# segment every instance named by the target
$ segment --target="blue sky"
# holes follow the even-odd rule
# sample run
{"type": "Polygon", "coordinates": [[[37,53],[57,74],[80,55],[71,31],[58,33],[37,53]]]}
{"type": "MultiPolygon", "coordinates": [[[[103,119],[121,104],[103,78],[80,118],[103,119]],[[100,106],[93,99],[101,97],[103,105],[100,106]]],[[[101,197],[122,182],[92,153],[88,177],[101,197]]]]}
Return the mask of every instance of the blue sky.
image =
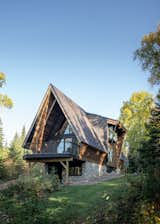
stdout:
{"type": "Polygon", "coordinates": [[[1,92],[6,93],[11,96],[14,102],[14,108],[11,110],[1,109],[0,116],[3,120],[5,135],[8,141],[13,137],[15,131],[19,131],[25,124],[28,130],[49,83],[52,83],[64,92],[88,111],[110,117],[118,118],[121,105],[123,101],[127,100],[134,91],[145,90],[154,94],[154,89],[147,83],[147,74],[143,72],[137,62],[133,61],[133,53],[140,45],[140,41],[143,35],[155,30],[160,20],[160,1],[158,0],[91,0],[82,0],[78,1],[62,0],[57,1],[51,0],[30,0],[26,1],[20,0],[0,0],[0,71],[6,73],[7,77],[7,86],[1,92]]]}

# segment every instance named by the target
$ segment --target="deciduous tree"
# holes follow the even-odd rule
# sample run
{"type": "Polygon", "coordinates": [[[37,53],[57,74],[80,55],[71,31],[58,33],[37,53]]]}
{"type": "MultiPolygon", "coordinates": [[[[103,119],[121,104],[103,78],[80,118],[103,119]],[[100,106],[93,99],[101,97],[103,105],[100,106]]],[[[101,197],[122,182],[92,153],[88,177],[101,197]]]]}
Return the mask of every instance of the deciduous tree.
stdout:
{"type": "MultiPolygon", "coordinates": [[[[9,97],[5,94],[0,94],[0,106],[3,106],[7,108],[11,108],[13,105],[13,103],[10,97],[9,97]]],[[[0,88],[3,87],[6,82],[6,77],[4,73],[0,72],[0,88]]]]}
{"type": "Polygon", "coordinates": [[[144,36],[141,42],[141,47],[135,51],[134,58],[139,60],[141,64],[143,70],[148,71],[149,71],[150,75],[149,78],[149,82],[153,85],[159,85],[160,83],[160,24],[156,32],[152,32],[147,35],[144,36]]]}
{"type": "Polygon", "coordinates": [[[121,109],[120,117],[120,121],[123,123],[127,130],[127,133],[124,145],[126,145],[129,147],[130,167],[132,166],[136,166],[135,164],[137,157],[139,147],[140,148],[142,141],[144,141],[146,137],[146,134],[147,130],[145,124],[149,119],[151,110],[154,104],[153,101],[152,95],[147,92],[141,91],[142,92],[137,92],[133,93],[129,100],[123,103],[123,105],[121,109]]]}

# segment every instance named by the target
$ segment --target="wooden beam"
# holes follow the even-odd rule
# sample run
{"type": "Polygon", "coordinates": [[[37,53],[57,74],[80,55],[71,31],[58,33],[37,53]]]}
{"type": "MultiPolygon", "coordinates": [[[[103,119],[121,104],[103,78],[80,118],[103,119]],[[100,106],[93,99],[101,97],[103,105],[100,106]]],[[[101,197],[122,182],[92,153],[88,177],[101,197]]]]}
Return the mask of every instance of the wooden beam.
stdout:
{"type": "Polygon", "coordinates": [[[31,142],[30,149],[34,150],[36,147],[36,151],[40,151],[42,143],[42,140],[44,131],[45,123],[46,125],[45,119],[47,115],[48,110],[48,106],[51,93],[49,91],[46,96],[46,97],[45,101],[38,118],[37,119],[37,123],[33,137],[31,142]]]}
{"type": "Polygon", "coordinates": [[[51,106],[47,115],[46,122],[47,122],[50,115],[54,106],[56,102],[56,100],[54,100],[51,106]]]}
{"type": "Polygon", "coordinates": [[[60,160],[61,165],[66,169],[67,169],[67,166],[61,161],[60,160]]]}
{"type": "Polygon", "coordinates": [[[52,88],[50,84],[45,94],[45,96],[44,96],[42,101],[39,107],[35,117],[33,121],[27,134],[24,141],[23,146],[24,148],[27,143],[27,139],[28,141],[29,135],[30,135],[33,128],[36,122],[36,120],[37,120],[39,115],[40,115],[43,105],[44,104],[49,92],[51,92],[51,88],[52,88]]]}
{"type": "Polygon", "coordinates": [[[65,169],[66,173],[66,176],[65,183],[68,184],[69,172],[69,160],[68,162],[67,160],[65,165],[61,160],[60,162],[65,169]]]}
{"type": "Polygon", "coordinates": [[[69,163],[70,162],[66,161],[66,179],[65,183],[68,184],[69,172],[69,163]]]}

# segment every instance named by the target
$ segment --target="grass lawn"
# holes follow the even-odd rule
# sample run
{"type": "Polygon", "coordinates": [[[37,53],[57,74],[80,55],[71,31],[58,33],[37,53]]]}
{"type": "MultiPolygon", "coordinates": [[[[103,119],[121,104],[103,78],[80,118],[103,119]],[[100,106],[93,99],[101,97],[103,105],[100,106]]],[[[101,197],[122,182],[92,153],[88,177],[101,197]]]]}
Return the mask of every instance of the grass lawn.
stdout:
{"type": "Polygon", "coordinates": [[[100,211],[103,207],[104,203],[106,204],[108,200],[112,200],[116,195],[121,193],[121,184],[125,181],[125,177],[120,178],[100,183],[94,185],[78,186],[67,186],[63,187],[60,191],[50,194],[44,198],[34,198],[19,196],[14,195],[10,197],[8,194],[5,200],[0,201],[0,209],[3,208],[2,213],[9,217],[8,220],[12,220],[8,223],[17,223],[26,224],[31,222],[34,223],[57,224],[70,223],[93,223],[93,217],[95,217],[97,211],[100,211]],[[106,197],[109,196],[109,199],[106,197]]]}

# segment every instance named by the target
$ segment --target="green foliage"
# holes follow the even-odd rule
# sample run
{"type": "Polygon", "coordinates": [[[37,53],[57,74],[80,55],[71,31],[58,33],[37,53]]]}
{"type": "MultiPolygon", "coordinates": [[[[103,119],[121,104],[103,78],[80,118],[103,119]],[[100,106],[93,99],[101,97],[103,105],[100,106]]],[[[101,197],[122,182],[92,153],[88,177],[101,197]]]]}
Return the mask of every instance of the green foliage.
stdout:
{"type": "Polygon", "coordinates": [[[106,201],[101,197],[104,195],[104,191],[111,195],[116,195],[120,194],[119,187],[124,180],[124,178],[117,179],[89,186],[67,186],[63,187],[60,191],[56,191],[51,193],[47,191],[45,194],[36,194],[32,192],[25,190],[25,194],[23,188],[14,186],[2,192],[0,196],[0,220],[5,224],[7,219],[9,224],[18,224],[16,223],[26,224],[30,223],[35,224],[80,224],[84,223],[87,224],[91,224],[95,223],[96,214],[105,206],[106,201]],[[1,217],[4,217],[3,220],[1,217]]]}
{"type": "Polygon", "coordinates": [[[160,83],[160,26],[159,26],[156,32],[152,32],[147,35],[144,36],[141,42],[141,47],[135,51],[135,59],[137,59],[140,61],[143,70],[147,70],[151,73],[150,74],[149,82],[154,85],[159,85],[160,83]]]}
{"type": "Polygon", "coordinates": [[[6,82],[6,77],[4,73],[0,72],[0,87],[2,87],[6,82]]]}
{"type": "Polygon", "coordinates": [[[147,201],[145,198],[145,194],[144,187],[146,179],[144,175],[140,175],[138,176],[127,176],[127,181],[122,184],[119,189],[120,194],[109,195],[109,200],[106,200],[105,207],[103,204],[104,208],[104,211],[102,215],[103,217],[103,223],[114,224],[121,223],[121,224],[125,223],[130,224],[143,224],[141,223],[150,224],[158,224],[160,220],[160,213],[159,209],[157,209],[155,204],[152,202],[147,201]]]}
{"type": "Polygon", "coordinates": [[[47,213],[46,208],[49,202],[47,199],[49,194],[59,190],[60,186],[58,178],[54,173],[47,175],[44,173],[44,169],[40,165],[36,165],[31,171],[29,175],[22,175],[18,180],[16,185],[12,186],[5,190],[0,193],[0,219],[2,223],[8,223],[13,224],[22,223],[26,224],[31,223],[35,224],[40,223],[53,223],[53,220],[49,218],[47,213]]]}
{"type": "Polygon", "coordinates": [[[145,143],[144,141],[140,150],[140,160],[139,162],[143,172],[144,172],[146,176],[145,189],[145,194],[147,199],[158,202],[160,207],[160,169],[159,171],[160,163],[160,105],[159,94],[158,97],[158,101],[156,104],[155,108],[152,109],[150,120],[146,127],[148,131],[148,139],[145,143]]]}
{"type": "Polygon", "coordinates": [[[23,194],[26,193],[33,194],[38,196],[42,196],[45,192],[52,192],[56,191],[60,189],[60,185],[58,177],[55,175],[55,171],[53,170],[50,174],[46,174],[44,167],[44,165],[36,164],[29,172],[29,174],[21,175],[18,180],[17,185],[21,190],[21,192],[23,188],[23,194]]]}
{"type": "Polygon", "coordinates": [[[23,186],[23,181],[5,191],[1,192],[0,197],[0,220],[4,223],[15,224],[19,223],[26,224],[31,223],[35,224],[39,223],[52,224],[59,224],[63,223],[68,224],[83,224],[81,223],[90,224],[96,223],[117,224],[152,224],[159,223],[155,221],[160,219],[159,213],[155,211],[154,205],[143,200],[143,190],[144,176],[129,176],[89,186],[69,186],[63,187],[60,191],[56,191],[51,193],[48,190],[42,191],[37,188],[37,184],[35,185],[36,191],[30,187],[29,189],[25,183],[23,186]]]}
{"type": "Polygon", "coordinates": [[[124,143],[124,147],[128,147],[129,149],[129,162],[130,162],[129,166],[132,171],[136,171],[137,167],[138,151],[142,143],[142,141],[146,141],[146,136],[147,130],[145,124],[148,120],[149,119],[151,110],[154,104],[153,105],[153,100],[152,95],[146,92],[142,91],[141,92],[137,92],[133,93],[129,100],[129,101],[124,102],[122,107],[121,110],[120,116],[120,120],[124,125],[126,127],[127,131],[126,137],[124,143]]]}
{"type": "MultiPolygon", "coordinates": [[[[7,108],[12,108],[13,107],[13,103],[11,99],[11,97],[10,99],[7,95],[1,94],[0,95],[0,106],[2,107],[3,106],[7,108]]],[[[6,83],[6,77],[4,73],[0,72],[0,88],[4,86],[3,85],[6,83]]]]}
{"type": "MultiPolygon", "coordinates": [[[[16,133],[9,147],[6,145],[3,146],[3,148],[0,148],[0,178],[3,179],[7,180],[8,179],[12,179],[16,178],[21,174],[25,172],[28,168],[28,167],[26,163],[23,159],[23,155],[24,149],[22,148],[22,144],[24,140],[25,136],[25,126],[24,128],[23,126],[22,131],[20,136],[16,133]]],[[[0,129],[0,140],[2,139],[3,142],[3,135],[1,135],[1,127],[0,129]]],[[[1,140],[0,142],[1,144],[1,140]]]]}
{"type": "Polygon", "coordinates": [[[25,127],[23,127],[21,133],[20,137],[17,132],[13,139],[9,148],[10,154],[9,152],[9,157],[12,161],[12,169],[10,171],[10,175],[13,176],[17,177],[19,174],[23,173],[26,167],[26,163],[23,159],[24,148],[23,150],[22,145],[23,144],[26,133],[25,132],[25,127]]]}
{"type": "Polygon", "coordinates": [[[8,168],[6,164],[8,160],[9,150],[5,148],[1,148],[0,153],[0,179],[4,180],[7,179],[8,175],[8,171],[7,167],[8,168]]]}
{"type": "Polygon", "coordinates": [[[110,200],[107,201],[105,207],[105,214],[104,218],[105,222],[110,224],[124,223],[131,224],[140,223],[139,220],[140,212],[139,214],[140,202],[142,198],[142,184],[141,186],[142,177],[134,176],[136,177],[128,177],[128,180],[121,185],[119,191],[121,191],[121,193],[114,196],[110,194],[110,200]]]}

